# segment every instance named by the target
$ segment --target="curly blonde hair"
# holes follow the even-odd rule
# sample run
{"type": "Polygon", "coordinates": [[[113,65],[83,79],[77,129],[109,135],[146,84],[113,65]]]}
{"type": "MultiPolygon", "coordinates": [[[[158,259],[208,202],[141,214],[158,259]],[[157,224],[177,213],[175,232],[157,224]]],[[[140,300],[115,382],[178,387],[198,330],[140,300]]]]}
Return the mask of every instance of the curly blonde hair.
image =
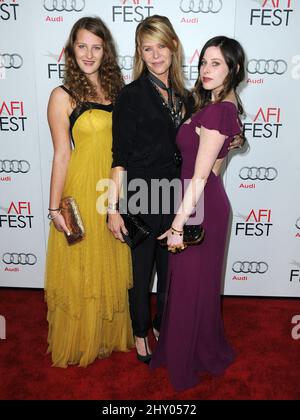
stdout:
{"type": "Polygon", "coordinates": [[[120,68],[117,61],[116,47],[111,34],[109,30],[102,20],[98,17],[83,17],[74,24],[65,47],[65,65],[64,84],[72,91],[73,97],[74,105],[79,106],[85,101],[96,100],[97,98],[96,88],[89,80],[81,70],[77,63],[74,52],[74,47],[79,30],[84,29],[89,31],[103,40],[103,55],[99,69],[99,75],[101,86],[105,94],[105,99],[114,103],[121,89],[125,85],[120,68]]]}

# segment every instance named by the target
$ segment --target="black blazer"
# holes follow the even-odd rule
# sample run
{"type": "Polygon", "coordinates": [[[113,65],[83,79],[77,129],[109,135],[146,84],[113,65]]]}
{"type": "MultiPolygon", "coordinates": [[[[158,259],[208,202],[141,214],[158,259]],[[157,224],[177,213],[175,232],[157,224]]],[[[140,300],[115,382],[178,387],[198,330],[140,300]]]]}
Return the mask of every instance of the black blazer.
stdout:
{"type": "MultiPolygon", "coordinates": [[[[141,77],[123,88],[120,93],[113,110],[113,160],[112,167],[121,166],[128,170],[131,168],[148,169],[161,169],[169,166],[174,165],[174,154],[176,150],[175,144],[177,131],[168,110],[164,107],[160,96],[144,72],[141,77]]],[[[189,105],[186,105],[187,111],[189,115],[189,105]]]]}

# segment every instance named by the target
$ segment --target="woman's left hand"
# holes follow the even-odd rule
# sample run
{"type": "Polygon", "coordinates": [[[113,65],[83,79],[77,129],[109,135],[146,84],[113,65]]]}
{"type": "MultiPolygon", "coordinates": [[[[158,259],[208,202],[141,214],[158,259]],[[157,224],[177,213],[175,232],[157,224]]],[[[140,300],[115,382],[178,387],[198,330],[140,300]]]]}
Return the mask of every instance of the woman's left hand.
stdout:
{"type": "Polygon", "coordinates": [[[183,242],[183,236],[174,233],[174,231],[172,234],[172,229],[170,229],[156,239],[160,240],[166,237],[167,237],[168,252],[169,251],[173,253],[174,253],[183,251],[186,247],[183,242]]]}
{"type": "Polygon", "coordinates": [[[235,136],[231,142],[228,148],[228,150],[231,150],[237,148],[242,148],[244,144],[246,139],[242,133],[239,133],[241,134],[235,136]]]}

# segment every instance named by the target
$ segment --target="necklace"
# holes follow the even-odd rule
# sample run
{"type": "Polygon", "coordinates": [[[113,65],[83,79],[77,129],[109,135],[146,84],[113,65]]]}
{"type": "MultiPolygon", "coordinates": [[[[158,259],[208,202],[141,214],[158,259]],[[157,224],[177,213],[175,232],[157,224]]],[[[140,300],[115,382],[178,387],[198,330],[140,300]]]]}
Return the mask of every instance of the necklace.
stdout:
{"type": "Polygon", "coordinates": [[[162,101],[163,106],[168,110],[173,122],[175,128],[178,128],[182,120],[182,102],[179,96],[174,91],[171,84],[171,81],[169,81],[169,88],[159,79],[151,73],[149,71],[148,76],[151,83],[154,87],[158,93],[162,101]],[[160,92],[159,88],[160,88],[166,91],[168,95],[168,102],[160,92]]]}

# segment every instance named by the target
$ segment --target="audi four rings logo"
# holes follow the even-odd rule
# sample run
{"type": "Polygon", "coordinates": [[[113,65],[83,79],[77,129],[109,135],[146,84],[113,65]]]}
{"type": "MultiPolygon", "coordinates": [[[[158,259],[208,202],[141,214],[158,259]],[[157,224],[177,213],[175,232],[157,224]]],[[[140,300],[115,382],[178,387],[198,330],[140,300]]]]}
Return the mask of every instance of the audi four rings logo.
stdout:
{"type": "Polygon", "coordinates": [[[124,56],[118,56],[118,60],[119,64],[121,70],[126,70],[128,71],[133,69],[133,62],[134,58],[132,56],[126,55],[124,56]]]}
{"type": "Polygon", "coordinates": [[[278,172],[276,168],[272,167],[243,167],[240,171],[239,176],[241,179],[246,180],[250,179],[251,180],[265,180],[272,181],[278,176],[278,172]]]}
{"type": "Polygon", "coordinates": [[[238,261],[233,264],[232,269],[235,273],[255,273],[264,274],[268,269],[268,264],[264,262],[257,262],[253,261],[251,262],[243,261],[238,261]]]}
{"type": "Polygon", "coordinates": [[[300,229],[300,218],[298,218],[296,222],[296,225],[297,229],[300,229]]]}
{"type": "Polygon", "coordinates": [[[271,59],[267,60],[263,59],[253,59],[249,61],[247,66],[247,70],[249,74],[261,74],[259,75],[266,74],[272,75],[274,74],[281,75],[285,73],[287,71],[288,65],[285,60],[275,60],[271,59]]]}
{"type": "Polygon", "coordinates": [[[24,160],[0,160],[0,173],[28,173],[30,169],[30,164],[28,161],[24,160]]]}
{"type": "Polygon", "coordinates": [[[63,12],[61,11],[71,12],[73,11],[78,12],[82,11],[85,7],[85,0],[44,0],[44,4],[43,5],[45,10],[52,12],[52,11],[63,12]]]}
{"type": "Polygon", "coordinates": [[[35,265],[37,261],[37,259],[36,255],[29,253],[28,254],[22,253],[6,253],[2,255],[2,260],[5,264],[22,265],[35,265]]]}
{"type": "Polygon", "coordinates": [[[18,69],[22,67],[23,63],[23,59],[21,55],[15,53],[11,54],[5,53],[4,54],[0,54],[0,68],[11,69],[11,68],[18,69]]]}
{"type": "Polygon", "coordinates": [[[184,13],[219,13],[223,6],[223,4],[222,0],[181,0],[180,5],[180,10],[184,13]]]}

